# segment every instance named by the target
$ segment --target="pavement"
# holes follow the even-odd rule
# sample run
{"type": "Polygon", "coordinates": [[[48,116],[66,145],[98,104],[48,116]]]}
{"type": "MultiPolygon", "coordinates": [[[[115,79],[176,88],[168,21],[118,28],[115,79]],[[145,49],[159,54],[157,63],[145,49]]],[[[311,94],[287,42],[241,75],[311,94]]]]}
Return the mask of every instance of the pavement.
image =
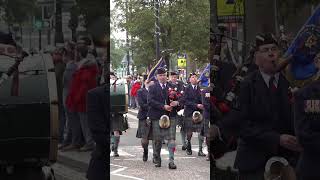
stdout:
{"type": "MultiPolygon", "coordinates": [[[[168,169],[168,157],[169,153],[165,144],[164,143],[161,151],[162,161],[162,167],[156,168],[152,162],[152,151],[151,140],[149,144],[149,158],[147,162],[142,162],[142,156],[143,150],[140,144],[140,139],[135,137],[138,124],[138,120],[136,117],[138,112],[137,110],[129,109],[128,117],[129,127],[130,127],[121,137],[119,148],[119,153],[120,157],[113,157],[113,153],[110,154],[110,179],[115,180],[128,180],[132,179],[141,180],[155,180],[160,179],[177,180],[182,179],[186,180],[191,179],[206,180],[210,178],[210,163],[204,159],[206,158],[197,156],[198,148],[198,142],[197,138],[192,138],[192,148],[193,154],[190,156],[181,150],[181,140],[179,130],[177,127],[177,136],[176,143],[177,145],[175,155],[175,163],[177,166],[177,170],[172,170],[168,169]]],[[[86,180],[85,176],[88,166],[91,152],[62,152],[58,151],[58,159],[57,163],[53,165],[57,179],[58,180],[86,180]]],[[[204,146],[204,153],[207,154],[207,148],[204,146]]]]}

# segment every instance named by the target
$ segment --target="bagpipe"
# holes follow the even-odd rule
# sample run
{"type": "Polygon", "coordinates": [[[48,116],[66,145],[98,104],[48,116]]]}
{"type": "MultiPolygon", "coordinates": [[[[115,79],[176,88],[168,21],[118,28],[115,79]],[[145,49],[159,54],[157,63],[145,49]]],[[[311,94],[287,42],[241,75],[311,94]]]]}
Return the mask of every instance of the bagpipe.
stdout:
{"type": "Polygon", "coordinates": [[[252,64],[255,52],[255,48],[249,44],[251,48],[250,49],[249,54],[242,65],[235,70],[230,78],[231,79],[227,79],[228,83],[227,87],[221,88],[217,82],[217,78],[218,74],[221,69],[219,66],[220,57],[222,40],[224,35],[225,28],[223,26],[219,26],[219,33],[214,33],[213,37],[210,41],[210,47],[209,54],[210,62],[213,68],[212,68],[210,76],[211,80],[210,86],[210,102],[211,108],[210,115],[212,120],[211,125],[209,129],[209,136],[211,141],[210,145],[212,146],[211,149],[215,149],[211,152],[216,160],[221,157],[227,152],[231,151],[236,149],[237,145],[237,138],[235,134],[231,133],[224,133],[219,130],[216,125],[226,120],[225,118],[235,113],[239,110],[239,104],[238,99],[241,81],[242,81],[249,71],[249,69],[252,64]]]}
{"type": "MultiPolygon", "coordinates": [[[[168,96],[166,102],[167,105],[170,105],[173,101],[177,101],[182,97],[183,93],[183,91],[179,92],[177,87],[169,87],[168,90],[168,96]]],[[[170,119],[169,117],[171,112],[166,112],[165,114],[160,117],[159,123],[160,127],[165,129],[170,127],[170,119]]]]}

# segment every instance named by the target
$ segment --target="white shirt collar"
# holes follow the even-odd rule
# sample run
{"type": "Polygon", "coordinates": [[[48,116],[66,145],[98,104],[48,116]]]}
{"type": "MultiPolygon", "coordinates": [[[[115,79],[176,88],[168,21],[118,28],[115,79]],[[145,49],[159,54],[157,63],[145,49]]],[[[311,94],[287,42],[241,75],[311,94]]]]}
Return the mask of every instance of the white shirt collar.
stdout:
{"type": "MultiPolygon", "coordinates": [[[[260,72],[267,86],[268,88],[269,86],[269,81],[271,77],[271,75],[265,73],[260,70],[260,72]]],[[[277,73],[273,76],[275,77],[274,84],[277,88],[278,87],[279,77],[279,75],[281,74],[277,73]]]]}

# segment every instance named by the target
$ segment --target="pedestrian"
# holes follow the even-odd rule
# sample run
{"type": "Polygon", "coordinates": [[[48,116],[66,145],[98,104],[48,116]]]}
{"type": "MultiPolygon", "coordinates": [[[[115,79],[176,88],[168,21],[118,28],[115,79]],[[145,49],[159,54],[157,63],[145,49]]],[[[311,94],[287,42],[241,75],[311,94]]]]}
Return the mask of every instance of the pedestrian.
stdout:
{"type": "Polygon", "coordinates": [[[134,99],[135,103],[137,109],[139,109],[139,106],[137,98],[138,98],[137,95],[137,91],[141,88],[141,84],[140,79],[137,79],[134,83],[131,89],[131,90],[130,94],[133,99],[134,99]]]}
{"type": "Polygon", "coordinates": [[[203,116],[204,121],[203,128],[201,131],[202,137],[203,135],[206,139],[206,144],[208,149],[208,153],[206,159],[208,162],[210,159],[210,148],[208,135],[209,131],[210,115],[210,109],[211,105],[210,98],[210,91],[211,87],[210,82],[210,78],[208,78],[208,82],[209,86],[205,88],[201,91],[202,103],[204,105],[203,116]]]}
{"type": "MultiPolygon", "coordinates": [[[[111,149],[114,153],[113,156],[115,157],[119,157],[118,148],[120,141],[120,135],[122,135],[122,132],[126,130],[127,130],[128,126],[127,121],[125,121],[123,114],[123,112],[116,112],[112,111],[110,112],[111,122],[111,129],[110,127],[111,133],[111,139],[112,145],[111,149]]],[[[115,83],[117,83],[118,79],[115,73],[114,72],[110,72],[110,85],[112,85],[115,83]]]]}
{"type": "Polygon", "coordinates": [[[167,81],[167,74],[166,69],[162,68],[158,68],[156,72],[157,76],[157,82],[153,85],[149,87],[148,100],[149,111],[148,112],[148,117],[151,121],[153,137],[154,142],[155,160],[155,167],[161,167],[161,156],[160,156],[162,144],[162,140],[168,140],[169,160],[169,169],[176,169],[177,167],[174,162],[175,143],[176,133],[176,124],[177,108],[179,104],[178,100],[170,102],[169,97],[169,85],[167,81]]]}
{"type": "MultiPolygon", "coordinates": [[[[170,84],[177,87],[177,92],[181,93],[182,95],[184,92],[184,83],[182,81],[178,80],[178,73],[176,72],[171,72],[169,78],[169,84],[170,84]]],[[[177,125],[181,127],[180,132],[182,144],[182,150],[186,150],[187,145],[186,144],[186,135],[183,123],[183,117],[177,117],[180,119],[177,121],[177,125]]],[[[182,98],[180,98],[181,107],[183,107],[182,98]]]]}
{"type": "MultiPolygon", "coordinates": [[[[295,102],[294,109],[295,131],[299,142],[303,149],[300,156],[297,166],[297,175],[299,180],[315,180],[320,179],[320,174],[318,171],[320,168],[320,164],[318,160],[320,149],[320,141],[319,143],[320,135],[320,125],[319,121],[320,117],[320,73],[318,72],[315,76],[315,81],[305,85],[305,87],[301,89],[296,92],[294,98],[295,102]]],[[[316,67],[320,70],[320,60],[318,56],[314,61],[316,67]]]]}
{"type": "Polygon", "coordinates": [[[67,123],[67,134],[66,141],[62,147],[61,146],[61,151],[64,151],[79,150],[83,142],[82,137],[81,127],[79,119],[73,117],[77,117],[78,116],[73,114],[76,112],[71,112],[68,108],[66,104],[66,100],[69,93],[70,88],[74,72],[77,70],[77,62],[75,56],[75,50],[76,44],[73,42],[68,42],[66,46],[66,52],[64,58],[65,64],[66,62],[66,67],[65,71],[63,75],[63,100],[67,123]]]}
{"type": "Polygon", "coordinates": [[[259,68],[250,74],[241,82],[240,89],[240,116],[238,117],[241,122],[237,152],[234,166],[239,170],[240,179],[249,180],[264,180],[264,175],[266,162],[273,156],[280,156],[286,159],[293,168],[296,162],[297,152],[301,150],[296,137],[294,133],[291,107],[288,95],[289,84],[282,74],[276,71],[279,58],[279,51],[277,42],[270,32],[265,34],[259,34],[256,38],[256,43],[255,62],[259,68]]]}
{"type": "MultiPolygon", "coordinates": [[[[131,91],[131,83],[132,79],[131,75],[128,75],[126,79],[128,88],[128,92],[132,92],[131,91]]],[[[128,93],[128,102],[129,108],[132,108],[131,103],[131,98],[130,93],[128,93]]]]}
{"type": "Polygon", "coordinates": [[[152,140],[152,135],[151,124],[150,119],[147,119],[147,116],[149,108],[148,104],[147,99],[149,88],[150,86],[154,84],[154,81],[145,80],[144,83],[144,87],[138,90],[137,95],[138,103],[140,108],[139,109],[137,117],[139,119],[138,123],[138,127],[136,135],[137,138],[141,138],[141,145],[144,151],[143,154],[143,161],[147,161],[148,157],[148,150],[149,140],[152,140]]]}
{"type": "Polygon", "coordinates": [[[105,85],[95,88],[89,91],[87,97],[87,105],[88,123],[90,131],[91,131],[92,137],[96,145],[94,150],[91,155],[91,159],[88,167],[87,176],[88,180],[104,180],[108,178],[107,169],[109,166],[109,162],[108,151],[110,151],[110,148],[108,148],[110,142],[109,141],[110,138],[108,117],[109,115],[108,109],[109,103],[108,105],[109,99],[109,89],[106,83],[105,85]]]}
{"type": "Polygon", "coordinates": [[[204,108],[204,107],[202,103],[201,93],[199,85],[197,84],[198,82],[197,74],[195,73],[191,73],[189,77],[189,82],[190,82],[185,89],[184,98],[184,121],[185,129],[187,133],[187,147],[186,151],[187,155],[192,155],[191,143],[191,139],[193,134],[193,132],[197,132],[198,134],[199,147],[198,156],[206,156],[203,152],[202,150],[203,146],[204,138],[200,133],[202,129],[204,124],[204,123],[203,119],[200,123],[195,123],[193,120],[193,116],[194,112],[199,111],[202,115],[204,108]]]}
{"type": "Polygon", "coordinates": [[[74,72],[69,92],[66,101],[67,106],[71,112],[75,112],[75,117],[72,118],[77,118],[80,122],[82,133],[85,139],[85,145],[79,149],[82,151],[88,151],[93,150],[94,146],[94,142],[92,138],[91,133],[89,129],[88,124],[86,104],[86,96],[88,91],[96,87],[97,83],[96,79],[98,72],[98,68],[94,59],[87,58],[88,52],[88,48],[86,44],[81,41],[79,41],[76,48],[76,58],[80,58],[77,64],[77,70],[74,72]]]}

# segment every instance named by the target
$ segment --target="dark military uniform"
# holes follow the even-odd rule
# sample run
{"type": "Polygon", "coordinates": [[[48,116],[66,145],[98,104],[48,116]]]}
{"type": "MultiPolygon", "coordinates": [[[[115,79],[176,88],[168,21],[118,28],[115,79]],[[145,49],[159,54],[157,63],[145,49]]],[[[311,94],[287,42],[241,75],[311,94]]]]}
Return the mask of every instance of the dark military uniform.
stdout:
{"type": "Polygon", "coordinates": [[[147,124],[147,116],[149,107],[148,106],[147,98],[148,94],[148,90],[145,88],[141,88],[143,89],[139,89],[137,93],[139,108],[140,106],[137,117],[139,119],[137,132],[136,135],[137,138],[146,138],[150,140],[152,140],[152,135],[150,129],[151,126],[147,124]]]}
{"type": "Polygon", "coordinates": [[[88,180],[106,180],[109,176],[107,172],[107,169],[109,165],[109,159],[108,155],[110,152],[109,146],[110,142],[109,141],[110,137],[108,117],[109,116],[108,109],[109,88],[105,84],[104,86],[98,87],[89,91],[88,93],[87,102],[88,124],[93,138],[96,144],[95,150],[92,152],[88,170],[87,174],[88,180]]]}
{"type": "MultiPolygon", "coordinates": [[[[155,84],[149,87],[148,102],[149,107],[148,116],[152,123],[152,129],[154,144],[154,152],[156,168],[161,166],[161,159],[160,155],[162,144],[163,139],[170,140],[168,141],[169,159],[169,169],[176,169],[176,165],[174,163],[175,140],[176,136],[176,115],[177,113],[175,107],[170,113],[164,110],[164,105],[169,105],[168,89],[170,85],[166,83],[165,87],[162,87],[159,82],[155,82],[155,84]],[[159,124],[159,120],[162,115],[168,115],[170,118],[170,127],[165,129],[161,128],[159,124]]],[[[165,73],[165,70],[160,70],[160,74],[165,73]]]]}
{"type": "Polygon", "coordinates": [[[320,81],[316,81],[295,93],[295,111],[294,109],[295,128],[296,134],[299,142],[303,148],[297,167],[297,173],[300,180],[316,180],[320,179],[320,172],[319,174],[320,166],[320,158],[319,154],[320,150],[320,81]]]}
{"type": "Polygon", "coordinates": [[[237,153],[235,161],[235,167],[239,169],[240,175],[243,177],[254,177],[254,179],[263,179],[263,173],[267,160],[273,156],[280,156],[286,158],[294,167],[295,153],[280,146],[280,135],[285,134],[294,135],[293,123],[291,115],[291,107],[288,96],[288,89],[289,85],[286,79],[280,74],[276,88],[269,88],[266,83],[260,71],[258,69],[243,80],[240,86],[240,103],[241,108],[239,116],[241,122],[240,139],[238,145],[237,153]]]}
{"type": "Polygon", "coordinates": [[[186,88],[185,87],[184,100],[184,106],[185,128],[188,131],[196,132],[200,132],[203,127],[203,120],[202,122],[198,124],[194,124],[192,121],[192,116],[194,111],[200,111],[202,114],[202,110],[201,110],[197,108],[197,104],[202,104],[201,93],[200,87],[197,84],[195,89],[194,90],[191,84],[188,84],[186,88]]]}
{"type": "MultiPolygon", "coordinates": [[[[162,115],[168,115],[170,114],[166,111],[165,111],[163,107],[165,104],[169,105],[168,93],[168,89],[169,87],[168,82],[163,90],[159,82],[156,82],[154,85],[150,86],[149,90],[148,99],[148,105],[149,107],[148,116],[152,121],[153,139],[156,140],[163,140],[161,139],[170,140],[175,140],[176,136],[176,119],[174,118],[170,118],[170,126],[168,129],[164,129],[160,128],[159,124],[159,120],[162,115]]],[[[170,115],[174,115],[171,112],[170,115]]]]}
{"type": "Polygon", "coordinates": [[[210,92],[208,88],[201,90],[202,103],[204,106],[203,116],[204,120],[203,129],[201,133],[203,136],[207,137],[209,127],[210,115],[210,92]]]}

